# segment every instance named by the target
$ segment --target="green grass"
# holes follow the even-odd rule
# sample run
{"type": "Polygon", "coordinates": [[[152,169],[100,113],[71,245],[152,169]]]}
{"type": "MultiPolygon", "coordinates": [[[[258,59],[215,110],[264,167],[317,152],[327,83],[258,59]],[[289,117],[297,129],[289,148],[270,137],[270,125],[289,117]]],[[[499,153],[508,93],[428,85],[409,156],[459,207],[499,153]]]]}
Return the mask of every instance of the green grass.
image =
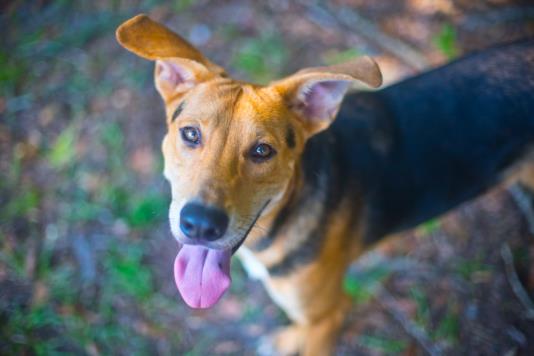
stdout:
{"type": "Polygon", "coordinates": [[[430,318],[431,314],[430,305],[427,297],[425,293],[422,289],[417,287],[413,287],[410,291],[410,295],[411,299],[415,302],[416,306],[416,312],[415,319],[416,323],[425,328],[428,328],[430,325],[430,318]]]}
{"type": "Polygon", "coordinates": [[[105,279],[103,285],[108,288],[111,294],[127,295],[142,301],[150,297],[153,287],[153,279],[150,268],[143,262],[143,249],[141,245],[131,245],[126,249],[116,246],[112,247],[104,261],[105,279]]]}
{"type": "Polygon", "coordinates": [[[427,235],[432,233],[438,230],[441,226],[441,221],[439,218],[435,218],[427,221],[417,226],[416,230],[421,232],[425,235],[427,235]]]}
{"type": "Polygon", "coordinates": [[[264,33],[258,38],[246,38],[238,51],[234,56],[231,66],[237,68],[245,72],[249,79],[260,84],[265,84],[281,74],[276,70],[283,67],[288,58],[288,52],[280,35],[276,33],[264,33]]]}
{"type": "Polygon", "coordinates": [[[1,210],[0,216],[4,219],[13,219],[21,216],[25,216],[38,207],[40,200],[40,194],[36,187],[30,186],[22,186],[22,191],[18,194],[16,198],[9,201],[1,210]]]}
{"type": "Polygon", "coordinates": [[[457,44],[457,33],[454,27],[449,24],[444,24],[441,29],[440,32],[435,35],[432,40],[435,46],[450,60],[456,58],[459,54],[459,50],[457,44]]]}
{"type": "Polygon", "coordinates": [[[457,311],[453,310],[455,308],[448,308],[446,315],[442,319],[438,325],[433,335],[435,339],[443,340],[450,345],[454,345],[458,342],[460,334],[460,319],[457,311]]]}
{"type": "Polygon", "coordinates": [[[4,51],[0,51],[0,93],[8,94],[13,92],[19,86],[23,79],[27,69],[26,65],[23,61],[19,61],[15,58],[4,51]]]}
{"type": "MultiPolygon", "coordinates": [[[[103,268],[100,277],[100,292],[96,294],[97,302],[86,305],[85,311],[81,311],[80,306],[85,297],[77,281],[77,271],[66,263],[59,266],[49,265],[47,270],[41,272],[41,279],[49,291],[48,297],[43,303],[26,307],[20,306],[9,312],[7,322],[0,324],[0,337],[8,342],[8,349],[0,347],[0,350],[12,353],[56,354],[69,345],[76,345],[81,348],[93,343],[102,353],[114,354],[118,351],[132,350],[134,354],[145,354],[150,351],[151,337],[142,334],[131,324],[125,324],[120,320],[121,316],[116,306],[121,305],[138,309],[141,314],[152,315],[167,315],[176,302],[160,295],[155,289],[152,272],[145,262],[144,245],[140,242],[126,246],[113,245],[103,257],[101,263],[103,268]]],[[[167,338],[178,347],[180,336],[170,330],[167,338]]]]}
{"type": "Polygon", "coordinates": [[[168,198],[162,196],[158,194],[153,194],[142,197],[133,202],[131,208],[126,217],[126,220],[130,226],[136,228],[145,227],[149,227],[155,224],[155,223],[163,221],[166,217],[167,211],[169,205],[168,198]]]}
{"type": "Polygon", "coordinates": [[[76,126],[70,126],[65,128],[56,139],[54,143],[49,150],[47,159],[51,166],[57,169],[65,168],[68,164],[73,162],[76,157],[76,143],[78,139],[78,134],[76,126]]]}
{"type": "Polygon", "coordinates": [[[324,62],[328,65],[333,65],[338,64],[349,61],[358,57],[362,55],[360,51],[354,48],[350,48],[342,51],[332,50],[326,51],[322,56],[324,62]]]}
{"type": "Polygon", "coordinates": [[[186,10],[195,4],[196,0],[174,0],[172,3],[173,10],[178,13],[186,10]]]}
{"type": "Polygon", "coordinates": [[[477,275],[489,273],[493,272],[493,266],[490,265],[483,262],[481,258],[475,258],[473,259],[465,259],[461,260],[455,265],[454,272],[459,275],[466,280],[471,281],[477,275]]]}
{"type": "MultiPolygon", "coordinates": [[[[18,251],[0,251],[0,264],[7,269],[15,276],[21,278],[25,277],[25,262],[24,255],[18,251]]],[[[5,237],[3,233],[0,233],[0,242],[4,241],[5,237]]]]}
{"type": "Polygon", "coordinates": [[[433,310],[429,300],[423,289],[418,287],[413,287],[410,291],[410,297],[415,303],[416,307],[415,322],[428,333],[432,340],[441,342],[451,346],[456,344],[459,338],[460,327],[459,322],[460,322],[456,300],[451,299],[446,306],[446,311],[439,321],[432,321],[432,315],[436,314],[433,310]]]}
{"type": "Polygon", "coordinates": [[[369,349],[387,354],[399,354],[404,352],[408,346],[408,342],[404,340],[398,340],[379,336],[363,335],[359,337],[358,342],[361,345],[369,349]]]}
{"type": "Polygon", "coordinates": [[[9,319],[0,328],[0,338],[4,341],[8,341],[4,346],[0,346],[0,349],[7,354],[16,354],[29,352],[33,354],[40,355],[58,354],[60,342],[57,341],[58,335],[55,335],[54,330],[61,326],[61,317],[48,306],[41,306],[43,307],[31,308],[28,310],[19,309],[11,310],[9,319]]]}
{"type": "Polygon", "coordinates": [[[351,275],[347,275],[344,281],[344,291],[350,296],[359,304],[364,304],[374,297],[376,293],[379,289],[383,281],[390,275],[391,271],[386,265],[378,265],[365,271],[357,276],[351,275]]]}

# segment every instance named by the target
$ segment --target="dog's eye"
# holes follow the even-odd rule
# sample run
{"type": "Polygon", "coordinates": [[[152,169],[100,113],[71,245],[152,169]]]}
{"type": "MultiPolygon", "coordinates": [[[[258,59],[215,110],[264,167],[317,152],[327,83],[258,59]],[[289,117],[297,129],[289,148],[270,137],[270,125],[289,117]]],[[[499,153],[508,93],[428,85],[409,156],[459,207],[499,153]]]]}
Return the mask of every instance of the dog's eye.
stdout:
{"type": "Polygon", "coordinates": [[[194,127],[191,127],[187,126],[189,127],[184,127],[180,129],[181,134],[182,138],[187,144],[192,145],[198,145],[200,142],[201,137],[199,129],[194,127]]]}
{"type": "Polygon", "coordinates": [[[275,155],[276,151],[270,145],[263,143],[255,145],[250,152],[250,156],[253,162],[258,163],[265,161],[269,159],[275,155]]]}

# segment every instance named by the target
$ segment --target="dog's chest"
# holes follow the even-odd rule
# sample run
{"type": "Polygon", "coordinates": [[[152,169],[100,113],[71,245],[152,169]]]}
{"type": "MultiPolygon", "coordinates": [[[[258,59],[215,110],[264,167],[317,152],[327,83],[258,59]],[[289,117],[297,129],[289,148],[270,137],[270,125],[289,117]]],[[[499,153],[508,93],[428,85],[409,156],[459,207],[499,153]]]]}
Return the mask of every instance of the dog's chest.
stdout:
{"type": "Polygon", "coordinates": [[[266,279],[269,275],[268,271],[264,264],[246,247],[242,245],[237,252],[237,255],[250,278],[262,280],[266,279]]]}

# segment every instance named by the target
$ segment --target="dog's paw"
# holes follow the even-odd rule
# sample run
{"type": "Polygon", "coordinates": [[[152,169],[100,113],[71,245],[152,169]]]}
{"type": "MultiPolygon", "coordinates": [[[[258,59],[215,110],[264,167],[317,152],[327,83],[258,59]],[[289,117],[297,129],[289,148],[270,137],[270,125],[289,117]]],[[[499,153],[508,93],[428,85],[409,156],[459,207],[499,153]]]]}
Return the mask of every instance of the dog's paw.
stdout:
{"type": "Polygon", "coordinates": [[[270,335],[262,337],[259,341],[257,349],[258,356],[286,356],[297,355],[302,345],[302,333],[301,329],[295,326],[290,326],[278,330],[270,335]]]}

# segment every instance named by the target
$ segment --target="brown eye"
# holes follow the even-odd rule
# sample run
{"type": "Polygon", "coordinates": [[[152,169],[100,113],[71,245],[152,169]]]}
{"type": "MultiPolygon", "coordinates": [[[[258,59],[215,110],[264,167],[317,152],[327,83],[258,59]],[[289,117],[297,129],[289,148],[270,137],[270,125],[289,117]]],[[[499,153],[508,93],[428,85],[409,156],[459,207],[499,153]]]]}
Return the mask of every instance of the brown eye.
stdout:
{"type": "Polygon", "coordinates": [[[200,139],[201,137],[199,129],[194,127],[185,127],[180,129],[182,139],[183,139],[185,143],[191,146],[195,146],[199,144],[200,144],[200,139]]]}
{"type": "Polygon", "coordinates": [[[255,145],[250,152],[250,156],[253,162],[258,163],[260,163],[267,160],[271,158],[275,155],[276,152],[270,145],[263,143],[255,145]]]}

